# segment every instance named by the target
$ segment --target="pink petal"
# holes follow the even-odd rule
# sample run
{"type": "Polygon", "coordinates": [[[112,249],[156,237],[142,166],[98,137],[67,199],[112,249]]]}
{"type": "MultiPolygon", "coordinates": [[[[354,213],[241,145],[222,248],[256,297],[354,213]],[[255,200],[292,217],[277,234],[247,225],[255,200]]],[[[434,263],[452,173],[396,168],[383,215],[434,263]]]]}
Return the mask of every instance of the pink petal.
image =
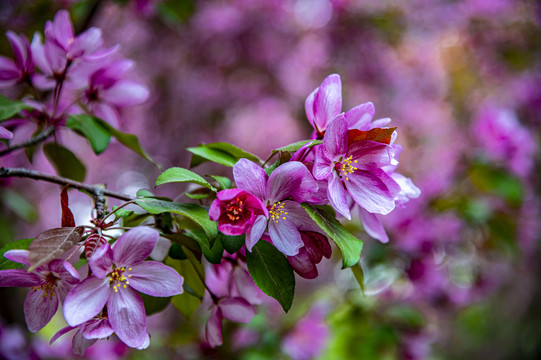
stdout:
{"type": "Polygon", "coordinates": [[[219,199],[215,199],[211,204],[209,210],[209,216],[210,220],[214,221],[218,221],[219,218],[221,213],[220,202],[220,200],[219,199]]]}
{"type": "Polygon", "coordinates": [[[4,253],[4,257],[12,261],[29,266],[30,266],[29,257],[29,251],[27,250],[19,249],[15,249],[13,250],[9,250],[4,253]]]}
{"type": "Polygon", "coordinates": [[[111,326],[120,339],[126,344],[131,347],[139,347],[144,343],[147,337],[145,309],[140,295],[129,287],[125,288],[119,288],[118,292],[112,292],[107,302],[108,313],[111,326]]]}
{"type": "Polygon", "coordinates": [[[246,235],[245,244],[246,242],[246,247],[250,252],[253,247],[261,238],[264,232],[267,225],[267,219],[264,215],[259,215],[256,219],[250,231],[246,235]]]}
{"type": "Polygon", "coordinates": [[[351,216],[349,208],[347,201],[347,193],[343,186],[341,179],[335,174],[328,183],[328,197],[331,205],[337,212],[341,214],[349,220],[351,220],[351,216]]]}
{"type": "Polygon", "coordinates": [[[159,233],[156,231],[147,227],[136,227],[123,234],[112,246],[114,259],[115,264],[119,267],[126,266],[132,266],[144,261],[150,254],[158,241],[159,233]]]}
{"type": "Polygon", "coordinates": [[[332,160],[336,160],[335,157],[346,154],[347,150],[347,132],[348,130],[346,121],[344,115],[340,115],[333,119],[328,127],[323,140],[323,145],[328,157],[332,160]]]}
{"type": "Polygon", "coordinates": [[[237,187],[253,195],[263,201],[267,200],[266,188],[267,176],[264,170],[250,160],[242,158],[233,166],[233,174],[237,187]]]}
{"type": "Polygon", "coordinates": [[[348,192],[357,204],[372,213],[376,213],[385,215],[392,211],[395,207],[394,197],[399,193],[400,189],[399,185],[388,175],[382,170],[377,169],[370,172],[366,171],[356,171],[349,175],[349,181],[345,182],[348,192]]]}
{"type": "Polygon", "coordinates": [[[57,42],[65,49],[67,49],[74,36],[73,28],[70,19],[68,11],[64,10],[60,10],[55,16],[52,23],[52,34],[57,42]]]}
{"type": "Polygon", "coordinates": [[[174,269],[159,262],[151,261],[146,261],[132,267],[132,270],[125,273],[131,275],[128,279],[130,286],[139,291],[146,294],[157,297],[166,297],[181,294],[183,290],[183,278],[174,269]]]}
{"type": "Polygon", "coordinates": [[[7,31],[6,36],[12,47],[14,52],[15,63],[17,64],[19,68],[24,68],[26,55],[26,48],[24,43],[22,39],[16,34],[12,31],[7,31]]]}
{"type": "Polygon", "coordinates": [[[73,353],[78,356],[83,356],[87,348],[93,345],[97,340],[98,339],[85,339],[83,336],[81,331],[78,331],[74,336],[72,340],[72,345],[73,353]]]}
{"type": "Polygon", "coordinates": [[[296,226],[287,220],[280,219],[277,224],[275,221],[269,221],[269,232],[272,242],[279,251],[288,256],[292,256],[298,253],[300,248],[304,245],[301,239],[300,233],[296,226]]]}
{"type": "Polygon", "coordinates": [[[31,43],[31,51],[33,60],[36,65],[46,74],[50,75],[52,74],[52,70],[48,61],[45,54],[44,46],[42,42],[42,38],[40,33],[36,32],[31,43]]]}
{"type": "MultiPolygon", "coordinates": [[[[316,95],[319,90],[319,86],[309,94],[305,101],[305,110],[307,118],[310,124],[314,127],[315,116],[314,113],[314,102],[316,95]]],[[[322,129],[318,129],[316,130],[320,130],[322,129]]]]}
{"type": "Polygon", "coordinates": [[[63,306],[63,312],[66,322],[71,326],[76,326],[84,322],[89,320],[99,313],[103,308],[108,299],[110,290],[109,285],[109,281],[106,279],[102,279],[92,276],[75,286],[73,288],[66,297],[63,306]]]}
{"type": "Polygon", "coordinates": [[[346,120],[348,125],[348,129],[369,130],[370,128],[370,123],[375,113],[375,108],[372,102],[368,102],[359,105],[355,107],[348,111],[345,115],[346,120]]]}
{"type": "Polygon", "coordinates": [[[77,328],[78,327],[74,327],[68,326],[69,327],[65,327],[57,332],[51,339],[49,343],[49,345],[50,345],[55,342],[58,338],[67,333],[77,328]]]}
{"type": "Polygon", "coordinates": [[[314,262],[312,262],[308,253],[304,247],[300,249],[298,254],[294,256],[288,256],[288,260],[290,264],[293,268],[297,274],[306,279],[313,279],[317,277],[318,273],[317,268],[314,262]]]}
{"type": "Polygon", "coordinates": [[[320,145],[315,148],[315,160],[313,170],[313,174],[316,180],[323,180],[328,178],[332,174],[333,168],[333,164],[332,159],[329,158],[323,146],[320,145]]]}
{"type": "Polygon", "coordinates": [[[113,330],[108,319],[92,319],[86,323],[82,328],[82,334],[85,339],[103,339],[108,337],[113,334],[113,330]]]}
{"type": "Polygon", "coordinates": [[[233,277],[235,282],[236,288],[241,297],[242,297],[252,304],[260,304],[262,301],[262,297],[261,292],[252,279],[248,272],[239,266],[233,270],[233,277]]]}
{"type": "Polygon", "coordinates": [[[220,309],[218,306],[214,306],[211,310],[210,315],[205,328],[205,335],[208,345],[213,348],[222,345],[222,317],[220,309]]]}
{"type": "Polygon", "coordinates": [[[366,232],[373,238],[378,240],[383,243],[388,243],[389,239],[382,224],[375,214],[373,214],[362,208],[359,208],[360,218],[363,226],[366,232]]]}
{"type": "Polygon", "coordinates": [[[357,160],[357,163],[350,164],[361,170],[371,170],[383,167],[391,164],[394,152],[391,146],[372,141],[362,141],[353,143],[349,148],[347,155],[352,155],[353,160],[357,160]]]}
{"type": "Polygon", "coordinates": [[[55,295],[51,297],[41,289],[37,289],[36,291],[30,291],[27,296],[24,303],[24,312],[27,325],[30,332],[36,332],[42,329],[46,325],[47,325],[57,311],[58,305],[58,299],[55,295]]]}
{"type": "Polygon", "coordinates": [[[256,311],[254,307],[247,302],[244,298],[238,297],[232,298],[228,297],[222,299],[218,302],[223,318],[236,322],[245,323],[249,323],[255,315],[256,311]]]}
{"type": "Polygon", "coordinates": [[[324,131],[335,116],[341,112],[342,105],[341,88],[341,80],[339,74],[331,74],[324,79],[314,99],[314,107],[315,123],[320,131],[324,131]]]}
{"type": "Polygon", "coordinates": [[[74,58],[83,56],[85,54],[90,54],[97,50],[102,44],[101,30],[96,28],[90,28],[83,33],[77,36],[77,37],[70,46],[68,56],[74,58]]]}
{"type": "Polygon", "coordinates": [[[21,269],[11,269],[7,270],[0,270],[0,287],[30,287],[35,286],[41,283],[42,279],[37,275],[33,273],[30,273],[25,270],[21,269]]]}
{"type": "Polygon", "coordinates": [[[112,271],[113,259],[113,252],[108,242],[104,244],[97,249],[96,249],[88,260],[89,267],[92,271],[93,275],[101,279],[105,278],[106,275],[112,271]]]}
{"type": "Polygon", "coordinates": [[[133,81],[122,80],[117,82],[110,88],[102,91],[101,96],[108,102],[118,107],[126,107],[140,104],[146,101],[149,96],[149,92],[146,87],[133,81]]]}
{"type": "Polygon", "coordinates": [[[271,204],[285,199],[291,197],[297,201],[303,201],[309,197],[313,193],[317,191],[318,186],[315,180],[304,164],[300,162],[288,162],[281,165],[273,171],[268,180],[266,188],[266,193],[271,204]]]}

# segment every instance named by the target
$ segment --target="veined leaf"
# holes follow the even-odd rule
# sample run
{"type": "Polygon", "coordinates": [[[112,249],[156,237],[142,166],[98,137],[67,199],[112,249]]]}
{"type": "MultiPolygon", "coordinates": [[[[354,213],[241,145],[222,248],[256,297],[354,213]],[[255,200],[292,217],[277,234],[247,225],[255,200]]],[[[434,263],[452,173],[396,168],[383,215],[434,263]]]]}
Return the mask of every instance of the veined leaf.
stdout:
{"type": "Polygon", "coordinates": [[[30,271],[43,264],[60,256],[70,249],[81,240],[85,227],[79,226],[77,227],[68,227],[56,228],[45,231],[37,235],[34,241],[30,245],[28,249],[29,251],[30,271]]]}
{"type": "Polygon", "coordinates": [[[187,148],[187,150],[198,156],[200,159],[192,158],[191,168],[192,167],[196,166],[206,161],[212,161],[227,166],[232,167],[240,158],[246,158],[259,164],[261,163],[261,160],[255,155],[228,143],[222,142],[214,142],[216,143],[202,144],[196,147],[187,148]]]}
{"type": "Polygon", "coordinates": [[[86,114],[77,114],[69,116],[66,122],[66,127],[73,129],[88,140],[95,154],[101,154],[108,146],[110,141],[111,135],[107,129],[94,117],[86,114]]]}
{"type": "Polygon", "coordinates": [[[197,174],[189,170],[182,168],[178,167],[174,167],[166,170],[161,174],[158,177],[156,181],[155,186],[157,186],[168,183],[194,183],[207,188],[213,191],[217,191],[212,185],[207,182],[204,178],[197,174]]]}
{"type": "Polygon", "coordinates": [[[330,237],[331,237],[341,250],[343,258],[343,268],[350,267],[358,263],[360,259],[360,255],[363,247],[363,242],[354,236],[345,229],[341,223],[336,220],[337,219],[328,213],[303,202],[302,206],[315,223],[330,237]]]}
{"type": "Polygon", "coordinates": [[[60,145],[53,143],[47,143],[42,147],[46,156],[56,169],[58,175],[80,182],[84,181],[86,174],[86,169],[82,162],[68,149],[60,145]]]}
{"type": "Polygon", "coordinates": [[[256,285],[264,292],[278,301],[286,313],[291,307],[294,296],[295,280],[293,270],[286,257],[271,244],[266,241],[261,240],[253,247],[252,252],[247,252],[246,256],[246,260],[250,274],[256,285]]]}
{"type": "Polygon", "coordinates": [[[222,190],[229,189],[230,189],[232,184],[231,180],[227,177],[215,175],[207,175],[207,176],[212,178],[217,181],[220,186],[222,190]]]}
{"type": "Polygon", "coordinates": [[[312,147],[318,145],[322,143],[322,140],[303,140],[275,149],[272,150],[272,155],[273,155],[279,152],[295,152],[305,145],[306,144],[311,142],[310,146],[308,147],[312,147]]]}

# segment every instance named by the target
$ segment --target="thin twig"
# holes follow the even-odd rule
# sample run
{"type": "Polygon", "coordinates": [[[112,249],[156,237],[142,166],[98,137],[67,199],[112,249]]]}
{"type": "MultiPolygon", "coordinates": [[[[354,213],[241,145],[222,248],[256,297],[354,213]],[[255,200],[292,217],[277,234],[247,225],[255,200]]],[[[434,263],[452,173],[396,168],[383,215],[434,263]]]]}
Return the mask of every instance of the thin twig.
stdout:
{"type": "Polygon", "coordinates": [[[87,191],[96,198],[106,196],[126,201],[130,201],[134,199],[128,195],[106,189],[100,187],[82,183],[69,179],[36,171],[23,168],[10,168],[0,167],[0,178],[17,177],[30,178],[36,180],[41,180],[58,184],[64,186],[68,185],[74,188],[87,191]]]}
{"type": "Polygon", "coordinates": [[[51,126],[49,127],[39,134],[22,143],[13,145],[5,149],[0,151],[0,156],[2,156],[16,150],[21,148],[25,148],[30,146],[35,145],[45,140],[51,136],[55,131],[55,126],[51,126]]]}

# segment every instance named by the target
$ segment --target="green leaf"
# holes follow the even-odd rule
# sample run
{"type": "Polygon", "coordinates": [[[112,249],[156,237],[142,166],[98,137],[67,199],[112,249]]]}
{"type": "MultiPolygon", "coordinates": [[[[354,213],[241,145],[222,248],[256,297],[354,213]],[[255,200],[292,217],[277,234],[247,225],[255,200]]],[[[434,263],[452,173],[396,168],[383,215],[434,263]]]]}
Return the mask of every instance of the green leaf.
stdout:
{"type": "Polygon", "coordinates": [[[227,177],[215,175],[206,175],[217,181],[220,186],[222,190],[229,189],[230,189],[232,184],[231,180],[227,177]]]}
{"type": "Polygon", "coordinates": [[[166,170],[161,174],[158,177],[156,181],[155,186],[157,186],[168,183],[194,183],[207,188],[213,191],[217,191],[212,185],[207,182],[204,178],[197,174],[189,170],[182,168],[178,167],[174,167],[166,170]]]}
{"type": "Polygon", "coordinates": [[[0,96],[0,121],[4,120],[9,119],[21,111],[25,109],[29,109],[31,107],[24,103],[19,101],[12,100],[1,95],[0,96]]]}
{"type": "Polygon", "coordinates": [[[253,247],[252,252],[247,252],[246,256],[246,260],[250,274],[256,285],[264,292],[278,301],[286,313],[291,307],[294,296],[295,280],[293,270],[286,257],[271,244],[266,241],[261,240],[253,247]]]}
{"type": "Polygon", "coordinates": [[[303,202],[302,206],[311,218],[338,246],[342,252],[343,260],[343,268],[350,267],[358,263],[360,259],[360,255],[363,247],[363,242],[354,236],[345,229],[341,223],[336,220],[336,218],[324,211],[303,202]]]}
{"type": "Polygon", "coordinates": [[[38,216],[38,212],[34,205],[31,203],[24,197],[20,194],[6,187],[0,197],[4,206],[14,212],[18,216],[27,222],[34,222],[38,216]]]}
{"type": "Polygon", "coordinates": [[[137,137],[137,136],[128,133],[124,133],[116,129],[102,119],[96,118],[94,119],[111,134],[115,138],[122,144],[135,152],[152,163],[161,170],[161,166],[154,161],[144,150],[141,146],[137,137]]]}
{"type": "MultiPolygon", "coordinates": [[[[201,258],[201,248],[198,242],[193,238],[186,235],[182,233],[175,233],[171,234],[164,234],[163,236],[175,243],[171,246],[176,245],[180,245],[184,247],[182,249],[186,248],[190,250],[199,261],[201,258]]],[[[184,251],[182,256],[178,250],[179,249],[174,249],[176,257],[169,254],[173,258],[178,258],[184,256],[184,259],[187,255],[184,251]]]]}
{"type": "Polygon", "coordinates": [[[172,297],[154,297],[143,293],[139,293],[143,301],[147,317],[148,316],[163,311],[171,301],[172,297]]]}
{"type": "Polygon", "coordinates": [[[524,188],[520,179],[507,172],[505,170],[493,167],[487,164],[478,163],[473,165],[469,174],[472,181],[480,190],[490,192],[503,198],[511,205],[518,206],[522,203],[524,196],[524,188]]]}
{"type": "Polygon", "coordinates": [[[108,146],[110,141],[111,135],[96,119],[95,117],[84,114],[77,114],[75,115],[70,115],[66,122],[66,127],[71,128],[81,135],[87,138],[95,154],[101,154],[108,146]]]}
{"type": "Polygon", "coordinates": [[[214,264],[220,264],[222,257],[224,249],[220,241],[215,241],[211,244],[203,231],[195,230],[190,232],[186,232],[186,235],[196,240],[200,247],[203,254],[208,261],[214,264]]]}
{"type": "Polygon", "coordinates": [[[245,242],[245,235],[229,236],[224,234],[220,232],[218,235],[218,238],[222,244],[223,248],[231,255],[235,253],[241,249],[245,242]]]}
{"type": "Polygon", "coordinates": [[[55,143],[48,143],[43,146],[44,152],[49,161],[52,163],[55,168],[58,175],[77,181],[82,182],[84,181],[86,174],[86,169],[82,162],[68,149],[55,143]]]}
{"type": "Polygon", "coordinates": [[[236,162],[236,159],[228,153],[218,150],[206,147],[203,145],[199,145],[201,146],[187,148],[187,150],[205,160],[202,160],[192,161],[190,167],[194,167],[204,162],[208,161],[212,161],[226,166],[233,167],[236,162]]]}
{"type": "Polygon", "coordinates": [[[360,262],[355,265],[351,267],[351,269],[360,287],[363,294],[365,293],[364,274],[364,272],[360,263],[360,262]]]}
{"type": "Polygon", "coordinates": [[[242,158],[246,158],[259,164],[261,163],[261,160],[255,155],[230,144],[223,142],[215,142],[217,143],[204,144],[194,147],[187,148],[187,150],[198,156],[196,157],[192,157],[192,161],[189,167],[194,167],[206,161],[212,161],[226,166],[233,167],[238,160],[242,158]]]}
{"type": "Polygon", "coordinates": [[[191,193],[185,192],[184,195],[185,195],[189,198],[194,200],[198,200],[203,199],[209,197],[209,194],[207,193],[191,193]]]}
{"type": "Polygon", "coordinates": [[[168,212],[181,215],[186,217],[198,224],[205,232],[209,239],[215,239],[217,235],[217,224],[209,219],[208,211],[204,208],[198,205],[189,203],[176,203],[150,198],[135,199],[135,203],[151,214],[158,214],[168,212]]]}
{"type": "Polygon", "coordinates": [[[181,294],[172,297],[171,301],[177,310],[181,313],[184,318],[189,319],[200,305],[202,301],[205,291],[205,286],[199,274],[204,277],[204,268],[202,264],[196,261],[192,262],[188,260],[174,260],[166,257],[165,264],[175,269],[184,279],[183,286],[185,291],[181,294]]]}
{"type": "Polygon", "coordinates": [[[30,244],[34,239],[30,238],[28,239],[22,239],[11,242],[7,244],[0,249],[0,270],[13,269],[17,269],[23,265],[9,260],[2,255],[9,250],[18,249],[22,249],[27,250],[30,244]]]}
{"type": "Polygon", "coordinates": [[[183,260],[187,259],[186,255],[183,250],[181,245],[178,243],[173,242],[169,250],[168,255],[173,259],[179,260],[183,260]]]}
{"type": "Polygon", "coordinates": [[[273,155],[279,152],[294,152],[298,150],[307,143],[311,142],[313,143],[309,146],[312,147],[318,145],[322,143],[322,140],[303,140],[275,149],[272,150],[272,155],[273,155]]]}

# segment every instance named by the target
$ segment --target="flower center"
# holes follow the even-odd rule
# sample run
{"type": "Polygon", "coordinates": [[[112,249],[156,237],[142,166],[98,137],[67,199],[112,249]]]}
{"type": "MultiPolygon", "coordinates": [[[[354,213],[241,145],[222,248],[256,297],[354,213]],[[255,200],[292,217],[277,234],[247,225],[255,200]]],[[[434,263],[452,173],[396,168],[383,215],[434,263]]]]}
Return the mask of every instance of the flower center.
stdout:
{"type": "Polygon", "coordinates": [[[270,214],[272,220],[276,223],[278,223],[280,218],[281,218],[286,221],[286,216],[289,212],[284,211],[284,207],[283,203],[279,202],[273,204],[269,210],[269,214],[270,214]]]}
{"type": "Polygon", "coordinates": [[[132,270],[132,268],[130,267],[126,269],[126,267],[121,267],[119,268],[114,268],[112,272],[107,275],[111,278],[109,278],[109,282],[112,284],[114,292],[118,292],[118,288],[122,287],[126,289],[128,284],[129,286],[129,281],[126,279],[131,277],[133,275],[129,275],[125,276],[124,272],[128,271],[128,272],[132,270]]]}
{"type": "Polygon", "coordinates": [[[49,272],[46,276],[44,282],[39,286],[35,286],[31,288],[34,292],[40,289],[44,292],[43,293],[42,297],[49,298],[49,300],[52,300],[55,295],[56,283],[59,279],[59,278],[54,275],[55,274],[49,272]]]}
{"type": "Polygon", "coordinates": [[[226,215],[231,221],[235,221],[239,220],[244,208],[244,202],[238,197],[236,197],[235,200],[231,201],[227,206],[225,210],[226,215]]]}
{"type": "Polygon", "coordinates": [[[345,178],[348,182],[349,180],[348,176],[356,170],[358,170],[359,169],[351,164],[355,164],[359,161],[355,160],[352,160],[352,155],[350,155],[350,156],[346,158],[341,162],[336,163],[335,168],[338,171],[339,175],[345,177],[345,178]]]}

